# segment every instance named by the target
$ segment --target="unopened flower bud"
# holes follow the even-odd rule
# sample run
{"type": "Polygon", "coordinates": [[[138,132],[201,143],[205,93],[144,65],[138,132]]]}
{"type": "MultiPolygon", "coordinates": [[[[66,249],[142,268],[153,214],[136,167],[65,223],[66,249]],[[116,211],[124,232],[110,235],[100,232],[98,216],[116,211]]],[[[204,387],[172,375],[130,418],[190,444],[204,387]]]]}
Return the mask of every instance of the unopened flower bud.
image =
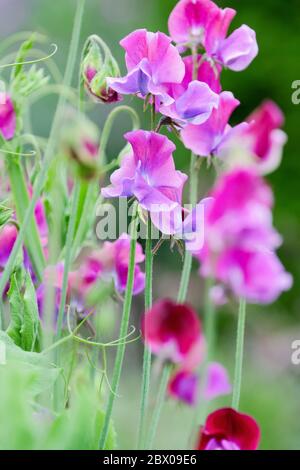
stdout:
{"type": "Polygon", "coordinates": [[[108,86],[107,81],[107,77],[118,77],[120,74],[118,64],[107,47],[103,47],[104,53],[104,58],[99,45],[98,45],[94,39],[90,44],[86,55],[84,58],[82,65],[82,73],[85,86],[92,97],[105,103],[112,103],[122,100],[118,93],[108,86]]]}
{"type": "Polygon", "coordinates": [[[76,172],[80,178],[89,179],[96,177],[99,172],[97,158],[99,151],[99,142],[100,138],[98,130],[94,123],[83,116],[71,111],[66,120],[67,123],[64,127],[62,134],[62,149],[64,154],[73,162],[76,172]]]}

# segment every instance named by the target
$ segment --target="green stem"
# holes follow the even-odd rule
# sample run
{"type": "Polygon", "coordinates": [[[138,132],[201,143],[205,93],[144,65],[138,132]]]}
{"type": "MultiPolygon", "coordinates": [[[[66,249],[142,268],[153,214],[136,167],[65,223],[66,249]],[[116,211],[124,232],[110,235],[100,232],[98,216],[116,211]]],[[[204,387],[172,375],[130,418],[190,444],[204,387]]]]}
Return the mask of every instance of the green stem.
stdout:
{"type": "Polygon", "coordinates": [[[166,394],[167,387],[170,375],[171,375],[172,368],[171,364],[168,364],[163,367],[157,398],[150,427],[149,434],[147,442],[147,451],[152,449],[160,417],[164,402],[166,394]]]}
{"type": "Polygon", "coordinates": [[[244,347],[245,326],[246,320],[246,302],[244,299],[240,299],[238,320],[237,333],[236,347],[235,368],[233,387],[232,403],[232,407],[238,410],[239,406],[241,390],[242,378],[243,359],[244,347]]]}
{"type": "MultiPolygon", "coordinates": [[[[55,154],[55,149],[61,125],[61,118],[65,107],[66,97],[62,94],[59,99],[53,123],[44,157],[43,164],[35,185],[32,197],[29,205],[24,215],[23,222],[16,241],[0,280],[0,295],[2,295],[5,289],[14,265],[16,257],[21,248],[29,225],[34,213],[34,209],[39,198],[45,183],[50,165],[55,154]]],[[[63,84],[66,87],[70,87],[76,60],[80,34],[82,18],[85,4],[85,0],[78,0],[69,55],[63,84]]]]}
{"type": "Polygon", "coordinates": [[[73,191],[72,203],[70,219],[69,221],[67,234],[64,267],[62,289],[61,293],[61,297],[58,316],[57,323],[57,330],[55,340],[56,341],[60,340],[62,333],[63,319],[65,310],[67,294],[68,282],[68,278],[71,264],[72,244],[75,229],[76,213],[77,208],[79,200],[80,187],[78,182],[77,182],[73,191]]]}
{"type": "MultiPolygon", "coordinates": [[[[20,157],[9,157],[6,159],[7,165],[7,169],[14,198],[18,220],[21,226],[23,222],[26,211],[30,203],[30,199],[26,185],[26,183],[20,161],[20,157]]],[[[45,260],[38,230],[36,223],[35,218],[31,217],[28,224],[25,241],[26,247],[35,272],[39,281],[42,281],[45,265],[45,260]]]]}
{"type": "MultiPolygon", "coordinates": [[[[127,283],[123,307],[123,311],[119,336],[121,338],[125,337],[128,331],[129,321],[131,309],[134,282],[135,260],[138,216],[137,218],[137,205],[135,202],[134,205],[131,226],[131,236],[130,253],[128,271],[127,283]]],[[[107,407],[105,415],[104,422],[99,441],[99,449],[104,449],[105,447],[109,429],[115,398],[118,392],[126,345],[125,342],[119,344],[117,350],[110,393],[107,407]]]]}
{"type": "MultiPolygon", "coordinates": [[[[151,367],[151,352],[145,343],[144,347],[142,380],[141,391],[141,395],[140,416],[138,432],[138,449],[144,448],[146,417],[146,412],[148,404],[150,383],[151,367]]],[[[152,288],[153,266],[152,241],[152,225],[150,215],[148,213],[148,223],[146,245],[146,275],[145,298],[145,311],[149,310],[152,306],[152,288]]]]}

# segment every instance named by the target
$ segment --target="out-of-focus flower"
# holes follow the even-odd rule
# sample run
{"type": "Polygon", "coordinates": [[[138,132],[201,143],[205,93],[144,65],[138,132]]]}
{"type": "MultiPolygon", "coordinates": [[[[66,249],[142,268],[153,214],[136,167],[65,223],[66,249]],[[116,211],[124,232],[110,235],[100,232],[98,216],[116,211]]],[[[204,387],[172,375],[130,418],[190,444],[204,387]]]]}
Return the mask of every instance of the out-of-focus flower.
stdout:
{"type": "Polygon", "coordinates": [[[211,413],[207,418],[205,425],[201,429],[199,441],[197,445],[197,450],[255,450],[258,448],[260,439],[260,430],[258,424],[251,416],[240,413],[231,408],[224,408],[211,413]]]}
{"type": "Polygon", "coordinates": [[[230,116],[240,103],[237,99],[235,99],[232,93],[226,91],[221,93],[220,100],[218,108],[213,110],[209,119],[204,123],[199,125],[189,124],[182,130],[181,135],[184,145],[196,154],[200,156],[206,157],[210,155],[218,155],[228,140],[232,138],[235,133],[239,133],[247,124],[243,123],[233,128],[228,123],[230,116]]]}
{"type": "Polygon", "coordinates": [[[0,132],[2,136],[5,140],[9,140],[13,139],[15,134],[16,128],[16,115],[14,106],[11,97],[7,94],[0,92],[0,132]]]}
{"type": "Polygon", "coordinates": [[[183,365],[186,369],[191,369],[202,361],[204,349],[204,341],[200,321],[195,311],[189,306],[185,304],[177,304],[170,300],[159,300],[151,309],[145,313],[142,323],[142,333],[145,342],[152,352],[157,355],[162,359],[167,360],[183,365]]]}
{"type": "Polygon", "coordinates": [[[118,64],[110,52],[107,47],[103,58],[99,45],[92,39],[87,52],[83,60],[82,67],[82,74],[86,88],[93,98],[104,103],[113,103],[121,100],[121,96],[114,90],[109,87],[107,81],[107,77],[118,77],[120,74],[118,64]]]}
{"type": "Polygon", "coordinates": [[[260,107],[251,114],[247,120],[249,122],[249,126],[243,134],[241,139],[249,139],[249,143],[251,151],[261,172],[268,173],[276,169],[280,164],[283,151],[283,147],[287,140],[286,134],[280,129],[284,123],[284,115],[278,106],[272,101],[265,101],[260,107]]]}
{"type": "Polygon", "coordinates": [[[179,44],[192,47],[199,46],[203,46],[209,59],[230,69],[236,71],[244,70],[253,60],[258,55],[258,49],[255,31],[245,25],[243,25],[226,38],[229,27],[237,11],[230,8],[221,9],[215,4],[209,0],[181,0],[175,7],[169,18],[169,29],[172,39],[179,44]]]}
{"type": "MultiPolygon", "coordinates": [[[[39,285],[36,292],[37,296],[37,301],[39,313],[40,317],[43,318],[44,309],[47,291],[47,285],[54,289],[54,306],[55,318],[58,315],[61,298],[62,286],[63,282],[64,264],[60,263],[54,266],[49,266],[45,269],[43,278],[43,282],[39,285]]],[[[68,282],[67,295],[67,303],[70,299],[70,282],[68,282]]]]}
{"type": "MultiPolygon", "coordinates": [[[[123,293],[126,288],[128,273],[128,268],[130,253],[130,237],[126,234],[122,234],[119,239],[114,242],[105,242],[102,249],[95,250],[86,257],[83,261],[73,280],[72,286],[84,297],[94,285],[100,280],[107,282],[113,281],[118,292],[123,293]]],[[[133,292],[135,295],[143,291],[145,284],[145,276],[139,265],[144,261],[144,254],[141,246],[138,242],[136,247],[135,264],[134,281],[133,292]]]]}
{"type": "Polygon", "coordinates": [[[211,65],[207,62],[203,62],[200,66],[198,72],[197,80],[193,80],[193,61],[191,56],[184,59],[185,67],[185,75],[183,81],[179,84],[169,84],[168,94],[174,99],[174,103],[167,105],[162,104],[159,109],[162,114],[170,117],[180,124],[190,123],[195,125],[204,123],[210,116],[213,110],[218,107],[219,99],[218,93],[220,88],[220,83],[211,65]],[[213,91],[214,88],[217,92],[213,91]]]}
{"type": "Polygon", "coordinates": [[[128,73],[125,77],[119,79],[115,78],[108,79],[108,85],[117,92],[121,94],[137,94],[143,98],[151,95],[155,97],[158,104],[162,103],[169,104],[173,102],[172,97],[167,93],[166,84],[171,83],[181,83],[184,76],[185,66],[177,50],[171,43],[171,39],[163,33],[159,32],[155,33],[149,32],[144,29],[140,29],[133,32],[123,39],[120,43],[127,53],[125,57],[128,73]]]}
{"type": "MultiPolygon", "coordinates": [[[[171,379],[168,386],[168,392],[170,396],[191,406],[195,406],[199,402],[201,383],[201,377],[196,372],[184,369],[180,369],[171,379]]],[[[203,398],[207,400],[211,400],[220,396],[226,395],[230,393],[232,388],[229,379],[227,371],[220,363],[212,363],[208,366],[207,373],[207,382],[205,388],[203,391],[203,398]]]]}
{"type": "Polygon", "coordinates": [[[97,159],[99,148],[99,144],[100,138],[98,130],[94,123],[83,116],[72,110],[69,110],[67,117],[63,124],[61,143],[62,152],[66,155],[73,164],[75,172],[83,179],[91,179],[97,176],[99,169],[97,159]]]}
{"type": "Polygon", "coordinates": [[[205,224],[205,239],[204,248],[196,254],[201,262],[201,271],[202,275],[211,277],[222,283],[232,291],[236,296],[243,297],[249,302],[256,303],[269,303],[275,300],[281,292],[289,289],[292,284],[292,278],[284,269],[273,251],[281,244],[281,238],[273,228],[271,210],[273,203],[273,196],[271,190],[259,175],[252,169],[238,169],[232,172],[222,175],[212,193],[213,201],[206,211],[205,224]]]}
{"type": "Polygon", "coordinates": [[[11,224],[8,224],[1,228],[0,233],[0,271],[4,269],[9,257],[12,250],[18,234],[18,231],[15,225],[11,224]]]}
{"type": "Polygon", "coordinates": [[[139,202],[142,208],[150,212],[154,225],[156,222],[156,217],[158,213],[165,212],[176,211],[175,219],[181,215],[181,206],[183,186],[187,179],[187,176],[179,171],[176,171],[172,153],[175,149],[174,144],[164,136],[153,132],[140,130],[126,133],[125,137],[132,147],[132,152],[124,156],[120,168],[113,173],[111,177],[111,181],[112,185],[101,190],[104,197],[130,197],[135,196],[139,202]]]}

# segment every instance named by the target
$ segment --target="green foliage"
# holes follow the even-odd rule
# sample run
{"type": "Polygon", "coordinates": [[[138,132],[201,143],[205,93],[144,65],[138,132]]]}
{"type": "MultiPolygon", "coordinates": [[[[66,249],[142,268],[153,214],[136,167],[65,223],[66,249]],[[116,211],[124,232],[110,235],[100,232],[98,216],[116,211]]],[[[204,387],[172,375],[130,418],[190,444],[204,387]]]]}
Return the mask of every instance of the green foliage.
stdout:
{"type": "Polygon", "coordinates": [[[5,202],[1,202],[3,203],[0,203],[0,228],[2,227],[8,223],[12,217],[13,212],[11,208],[7,207],[5,202]]]}
{"type": "Polygon", "coordinates": [[[35,289],[30,276],[28,272],[18,269],[11,277],[10,288],[8,294],[11,316],[11,321],[7,333],[14,341],[16,345],[20,346],[25,351],[40,351],[40,324],[35,289]]]}

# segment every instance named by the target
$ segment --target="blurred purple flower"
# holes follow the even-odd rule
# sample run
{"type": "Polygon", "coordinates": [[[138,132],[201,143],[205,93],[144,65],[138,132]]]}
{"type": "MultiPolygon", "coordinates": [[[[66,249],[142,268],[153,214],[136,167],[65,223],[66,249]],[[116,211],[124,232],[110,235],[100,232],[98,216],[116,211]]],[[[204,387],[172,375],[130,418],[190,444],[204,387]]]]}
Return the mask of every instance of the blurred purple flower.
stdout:
{"type": "Polygon", "coordinates": [[[0,94],[0,132],[5,140],[10,140],[14,137],[16,129],[16,115],[13,103],[9,95],[2,92],[0,94]]]}

